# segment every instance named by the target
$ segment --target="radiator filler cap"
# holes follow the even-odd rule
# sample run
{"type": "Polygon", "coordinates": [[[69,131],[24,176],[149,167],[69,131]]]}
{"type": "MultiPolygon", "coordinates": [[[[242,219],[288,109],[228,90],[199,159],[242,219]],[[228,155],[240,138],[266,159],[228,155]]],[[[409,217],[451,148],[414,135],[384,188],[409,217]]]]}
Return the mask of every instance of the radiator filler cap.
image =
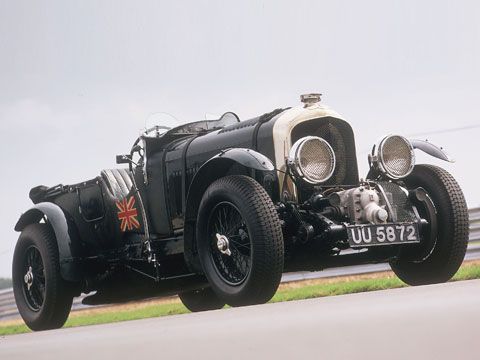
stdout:
{"type": "Polygon", "coordinates": [[[304,94],[300,95],[300,98],[301,102],[305,104],[305,106],[307,106],[320,102],[322,94],[318,93],[310,93],[308,94],[304,94]]]}

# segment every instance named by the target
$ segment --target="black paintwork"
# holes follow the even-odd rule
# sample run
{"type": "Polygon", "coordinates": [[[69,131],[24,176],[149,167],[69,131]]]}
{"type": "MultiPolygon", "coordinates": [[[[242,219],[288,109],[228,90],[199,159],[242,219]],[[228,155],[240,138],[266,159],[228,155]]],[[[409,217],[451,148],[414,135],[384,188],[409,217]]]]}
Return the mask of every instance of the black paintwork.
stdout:
{"type": "Polygon", "coordinates": [[[54,230],[58,245],[59,252],[59,256],[62,261],[61,265],[62,269],[62,274],[65,279],[71,281],[77,281],[81,280],[81,274],[75,267],[75,261],[81,253],[80,244],[80,240],[77,229],[74,222],[69,218],[59,206],[53,203],[43,202],[36,205],[21,216],[15,227],[15,231],[21,231],[29,224],[39,222],[45,216],[47,217],[54,230]]]}
{"type": "MultiPolygon", "coordinates": [[[[46,218],[55,231],[59,248],[62,275],[66,280],[80,282],[84,291],[107,288],[120,271],[129,271],[158,280],[201,274],[202,270],[196,256],[195,233],[197,210],[205,190],[216,179],[231,174],[243,174],[255,178],[265,189],[279,209],[279,214],[285,226],[284,231],[287,250],[298,247],[294,240],[302,231],[302,221],[298,222],[299,218],[311,219],[316,231],[324,231],[323,226],[328,223],[319,216],[312,216],[290,204],[285,205],[280,194],[276,168],[284,164],[275,164],[273,141],[273,126],[284,110],[278,109],[253,119],[241,122],[229,121],[220,122],[221,128],[216,123],[198,122],[177,128],[159,137],[144,136],[135,142],[133,150],[142,149],[142,156],[136,166],[130,166],[132,172],[125,170],[104,171],[99,177],[80,184],[50,188],[40,187],[32,189],[31,197],[36,205],[20,217],[15,229],[20,232],[29,224],[46,218]],[[122,231],[121,222],[118,218],[118,203],[131,198],[135,199],[139,227],[122,231]],[[150,241],[152,252],[146,251],[145,241],[150,241]],[[148,262],[148,256],[153,254],[155,259],[148,262]],[[145,213],[140,210],[143,202],[145,213]]],[[[301,124],[292,131],[292,142],[303,136],[318,135],[330,142],[335,151],[344,151],[333,179],[328,185],[354,186],[358,184],[358,174],[352,128],[343,120],[331,118],[320,118],[301,124]]],[[[304,202],[320,189],[306,186],[300,188],[300,200],[304,202]]],[[[121,163],[132,159],[133,154],[117,158],[121,163]]],[[[332,246],[327,241],[320,246],[332,246]]]]}

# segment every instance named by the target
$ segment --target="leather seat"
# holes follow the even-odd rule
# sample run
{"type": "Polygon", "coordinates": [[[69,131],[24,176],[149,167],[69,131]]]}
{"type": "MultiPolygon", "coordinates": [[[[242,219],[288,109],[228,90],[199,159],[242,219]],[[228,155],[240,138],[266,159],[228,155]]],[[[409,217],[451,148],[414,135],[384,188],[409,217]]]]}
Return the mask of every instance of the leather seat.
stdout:
{"type": "Polygon", "coordinates": [[[115,199],[120,200],[126,198],[131,191],[133,186],[133,184],[130,171],[123,169],[108,169],[101,171],[101,176],[105,183],[107,188],[112,195],[115,199]]]}

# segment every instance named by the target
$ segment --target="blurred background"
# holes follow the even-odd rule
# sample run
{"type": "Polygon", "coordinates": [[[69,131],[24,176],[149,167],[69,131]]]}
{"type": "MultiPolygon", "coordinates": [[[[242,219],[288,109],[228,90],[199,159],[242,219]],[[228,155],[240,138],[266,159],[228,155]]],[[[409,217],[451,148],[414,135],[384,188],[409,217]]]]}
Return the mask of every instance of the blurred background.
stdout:
{"type": "Polygon", "coordinates": [[[206,115],[234,111],[244,120],[278,108],[297,105],[301,93],[322,92],[323,101],[350,121],[356,133],[358,157],[362,175],[367,173],[367,153],[375,141],[385,134],[396,133],[430,140],[443,146],[458,162],[449,165],[421,155],[416,160],[439,164],[453,173],[463,187],[470,207],[480,206],[478,145],[480,138],[479,99],[480,68],[480,4],[475,1],[300,1],[265,0],[261,1],[14,1],[0,0],[0,153],[2,157],[0,224],[0,277],[11,277],[11,260],[17,236],[13,227],[20,214],[31,205],[28,195],[29,188],[41,184],[74,183],[96,177],[101,169],[115,167],[115,154],[127,152],[150,114],[167,111],[183,122],[203,119],[206,115]]]}

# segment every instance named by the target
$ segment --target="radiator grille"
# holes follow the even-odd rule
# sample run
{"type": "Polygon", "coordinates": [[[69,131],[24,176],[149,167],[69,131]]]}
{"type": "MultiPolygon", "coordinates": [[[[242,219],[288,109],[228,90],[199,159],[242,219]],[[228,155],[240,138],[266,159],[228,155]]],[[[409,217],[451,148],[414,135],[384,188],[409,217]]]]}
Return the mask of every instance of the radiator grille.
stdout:
{"type": "Polygon", "coordinates": [[[412,222],[416,220],[415,213],[413,212],[412,205],[407,195],[397,184],[390,182],[378,182],[383,188],[395,214],[398,222],[412,222]]]}

